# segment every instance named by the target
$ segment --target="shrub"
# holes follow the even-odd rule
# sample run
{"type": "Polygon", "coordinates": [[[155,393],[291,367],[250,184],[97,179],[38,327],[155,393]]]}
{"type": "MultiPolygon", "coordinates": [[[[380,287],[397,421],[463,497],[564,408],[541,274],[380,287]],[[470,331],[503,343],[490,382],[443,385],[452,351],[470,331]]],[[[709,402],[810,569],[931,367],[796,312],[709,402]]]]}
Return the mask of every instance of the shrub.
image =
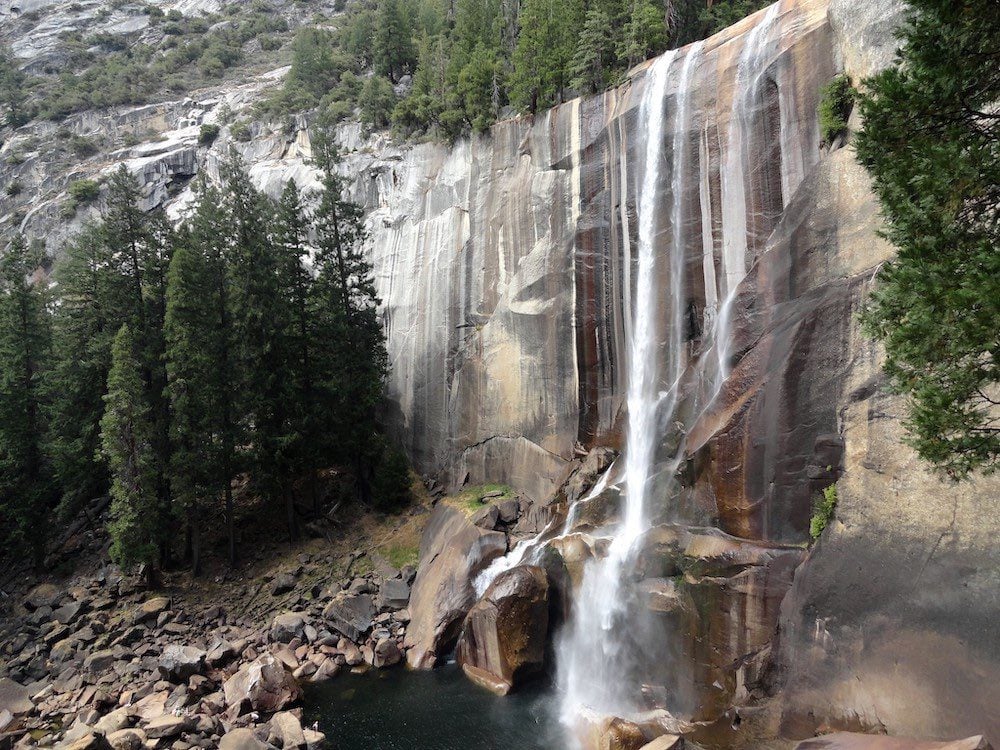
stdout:
{"type": "Polygon", "coordinates": [[[810,526],[810,535],[814,542],[817,540],[832,519],[836,508],[838,499],[836,485],[831,485],[823,490],[822,497],[818,499],[814,506],[810,526]]]}
{"type": "Polygon", "coordinates": [[[97,199],[100,193],[100,187],[96,181],[87,179],[80,179],[69,184],[68,191],[71,197],[76,204],[82,204],[91,202],[97,199]]]}
{"type": "Polygon", "coordinates": [[[233,124],[230,131],[233,138],[238,141],[243,142],[248,142],[252,136],[251,130],[247,122],[240,121],[233,124]]]}
{"type": "Polygon", "coordinates": [[[200,128],[198,142],[200,146],[210,146],[216,139],[220,130],[219,126],[214,124],[203,124],[200,128]]]}
{"type": "Polygon", "coordinates": [[[822,88],[819,106],[819,120],[821,133],[824,143],[829,144],[847,130],[849,117],[854,104],[854,94],[849,77],[845,74],[841,74],[830,81],[822,88]]]}
{"type": "Polygon", "coordinates": [[[18,195],[22,191],[22,187],[21,183],[17,180],[12,180],[7,186],[6,190],[6,194],[11,197],[18,195]]]}

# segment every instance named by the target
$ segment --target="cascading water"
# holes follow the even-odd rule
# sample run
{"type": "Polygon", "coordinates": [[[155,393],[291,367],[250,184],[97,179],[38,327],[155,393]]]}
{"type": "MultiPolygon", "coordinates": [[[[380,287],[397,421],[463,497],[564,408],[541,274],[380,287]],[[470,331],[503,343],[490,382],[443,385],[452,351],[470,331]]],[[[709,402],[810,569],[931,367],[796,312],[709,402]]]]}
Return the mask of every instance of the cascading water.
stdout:
{"type": "Polygon", "coordinates": [[[758,106],[759,80],[769,60],[767,53],[772,36],[771,32],[779,17],[780,3],[775,3],[766,10],[762,19],[749,33],[742,49],[737,67],[729,126],[721,174],[722,203],[723,271],[721,290],[722,304],[717,317],[715,337],[715,349],[717,357],[716,391],[728,375],[730,367],[732,336],[732,315],[737,289],[747,272],[748,230],[746,179],[747,152],[755,110],[758,106]]]}
{"type": "Polygon", "coordinates": [[[646,131],[644,167],[638,198],[638,240],[635,300],[629,345],[628,420],[624,466],[625,497],[621,523],[614,531],[605,557],[594,560],[586,567],[567,632],[561,637],[558,657],[559,681],[562,694],[562,720],[572,726],[588,715],[629,715],[637,710],[634,681],[629,679],[636,656],[623,632],[636,629],[635,603],[625,579],[636,541],[648,529],[647,506],[661,424],[671,419],[678,400],[678,384],[685,365],[683,346],[685,305],[684,284],[683,176],[689,126],[691,78],[702,47],[692,47],[684,57],[677,86],[671,165],[672,226],[669,258],[670,310],[666,344],[667,373],[661,370],[661,333],[658,329],[657,238],[660,221],[660,174],[664,127],[666,84],[677,53],[665,55],[650,66],[639,114],[646,131]],[[662,382],[669,384],[666,391],[659,390],[662,382]]]}

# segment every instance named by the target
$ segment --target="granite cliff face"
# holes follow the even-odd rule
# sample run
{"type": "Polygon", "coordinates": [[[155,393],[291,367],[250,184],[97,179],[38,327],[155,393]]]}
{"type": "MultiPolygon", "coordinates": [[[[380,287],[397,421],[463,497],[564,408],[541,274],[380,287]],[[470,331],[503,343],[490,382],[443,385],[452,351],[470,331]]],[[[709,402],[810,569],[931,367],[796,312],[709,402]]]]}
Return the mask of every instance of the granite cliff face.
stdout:
{"type": "MultiPolygon", "coordinates": [[[[683,657],[675,672],[703,708],[698,720],[731,723],[733,706],[772,696],[781,733],[795,738],[828,727],[946,738],[980,732],[1000,738],[1000,571],[996,479],[955,486],[934,479],[901,442],[903,404],[885,389],[878,350],[858,331],[856,316],[878,267],[893,251],[877,237],[877,206],[849,148],[821,145],[815,109],[821,85],[843,69],[856,81],[890,61],[902,2],[887,0],[783,0],[699,46],[691,74],[689,125],[661,144],[664,159],[683,146],[683,299],[672,297],[667,273],[658,279],[657,318],[685,315],[679,423],[662,426],[661,458],[685,442],[675,491],[655,495],[664,522],[650,538],[656,559],[643,574],[652,607],[669,616],[674,640],[663,648],[683,657]],[[840,498],[835,519],[816,546],[802,552],[815,497],[835,483],[840,498]],[[725,316],[728,342],[712,360],[719,317],[725,316]]],[[[368,209],[369,245],[389,334],[391,421],[418,469],[450,483],[501,481],[558,510],[581,452],[598,446],[622,449],[629,332],[634,322],[637,202],[646,151],[639,111],[649,65],[638,67],[620,88],[530,117],[501,122],[486,136],[445,144],[402,145],[347,125],[340,133],[354,195],[368,209]]],[[[142,178],[146,203],[181,216],[190,198],[189,179],[201,169],[214,176],[230,145],[243,152],[256,182],[275,195],[287,179],[315,187],[306,124],[253,123],[249,142],[233,140],[223,110],[244,111],[284,73],[278,72],[175,102],[70,117],[62,126],[79,135],[105,135],[114,146],[65,172],[35,148],[56,126],[32,124],[4,143],[0,155],[21,151],[27,158],[0,165],[0,177],[24,183],[22,195],[0,199],[0,214],[48,241],[51,252],[95,209],[83,210],[68,225],[58,215],[69,179],[106,173],[121,161],[142,178]],[[202,123],[223,125],[213,147],[197,145],[202,123]],[[157,135],[127,146],[123,133],[157,135]]],[[[665,88],[667,120],[676,116],[680,67],[674,66],[665,88]]],[[[658,245],[670,246],[670,222],[662,221],[658,245]]],[[[664,214],[670,211],[672,186],[660,186],[664,214]]],[[[463,607],[472,606],[468,580],[462,580],[463,607]]],[[[463,613],[448,611],[448,637],[463,613]]],[[[562,556],[574,576],[569,541],[562,556]]],[[[426,621],[441,622],[431,604],[426,621]]]]}

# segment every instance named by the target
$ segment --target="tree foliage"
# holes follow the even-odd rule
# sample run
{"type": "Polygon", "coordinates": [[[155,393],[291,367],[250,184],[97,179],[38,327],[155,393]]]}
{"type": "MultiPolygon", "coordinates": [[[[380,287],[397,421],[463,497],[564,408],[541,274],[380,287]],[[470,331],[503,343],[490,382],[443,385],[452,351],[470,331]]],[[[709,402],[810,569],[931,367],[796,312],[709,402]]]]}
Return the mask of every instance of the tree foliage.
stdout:
{"type": "Polygon", "coordinates": [[[964,478],[973,470],[996,471],[1000,454],[1000,337],[996,323],[1000,318],[1000,166],[1000,17],[992,0],[913,0],[897,65],[869,79],[859,101],[865,126],[857,138],[857,154],[872,176],[885,220],[885,236],[898,248],[898,256],[881,268],[864,317],[866,331],[886,344],[886,372],[894,386],[909,398],[909,439],[922,457],[953,479],[964,478]]]}

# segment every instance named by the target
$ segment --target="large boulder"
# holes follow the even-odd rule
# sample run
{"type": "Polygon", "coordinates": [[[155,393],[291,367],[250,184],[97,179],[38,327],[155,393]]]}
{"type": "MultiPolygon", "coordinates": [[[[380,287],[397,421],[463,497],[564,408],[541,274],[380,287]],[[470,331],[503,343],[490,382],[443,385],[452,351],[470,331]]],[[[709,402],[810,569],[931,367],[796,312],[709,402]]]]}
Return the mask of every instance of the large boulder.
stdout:
{"type": "Polygon", "coordinates": [[[31,700],[31,690],[6,677],[0,679],[0,711],[8,711],[13,717],[29,713],[33,708],[34,704],[31,700]]]}
{"type": "Polygon", "coordinates": [[[474,681],[501,695],[506,694],[526,678],[538,673],[544,666],[548,630],[549,588],[545,572],[537,566],[519,566],[500,574],[468,614],[458,645],[457,658],[467,676],[474,681]]]}
{"type": "Polygon", "coordinates": [[[219,743],[219,750],[271,750],[270,746],[266,743],[257,738],[253,731],[247,728],[238,728],[226,733],[221,739],[219,743]]]}
{"type": "Polygon", "coordinates": [[[201,673],[205,669],[206,651],[192,646],[183,646],[172,644],[164,648],[158,664],[158,669],[163,679],[175,682],[184,682],[194,675],[201,673]]]}
{"type": "Polygon", "coordinates": [[[284,643],[289,643],[292,639],[303,636],[306,623],[306,618],[303,614],[294,612],[280,614],[274,617],[271,624],[270,635],[273,641],[284,643]]]}
{"type": "Polygon", "coordinates": [[[802,741],[796,746],[796,750],[991,750],[991,745],[981,736],[970,737],[965,739],[946,742],[923,741],[914,739],[853,733],[835,733],[802,741]]]}
{"type": "Polygon", "coordinates": [[[272,654],[264,654],[254,661],[243,666],[222,685],[227,705],[237,716],[250,710],[271,713],[281,710],[298,700],[301,696],[301,690],[296,680],[272,654]]]}
{"type": "Polygon", "coordinates": [[[44,607],[54,607],[62,597],[62,590],[52,584],[47,583],[43,583],[36,586],[29,592],[24,601],[25,607],[31,611],[44,607]]]}
{"type": "Polygon", "coordinates": [[[439,654],[456,642],[464,618],[476,599],[473,580],[492,560],[506,551],[506,538],[503,533],[481,529],[473,525],[462,510],[440,503],[432,513],[423,533],[420,552],[420,565],[410,595],[409,606],[411,617],[404,645],[408,647],[407,662],[413,668],[432,668],[439,654]]]}
{"type": "Polygon", "coordinates": [[[410,586],[406,581],[398,578],[385,581],[380,588],[378,601],[381,609],[399,610],[404,608],[408,605],[410,594],[410,586]]]}
{"type": "Polygon", "coordinates": [[[164,714],[151,720],[144,725],[143,730],[148,738],[157,739],[172,738],[191,730],[195,723],[185,715],[164,714]]]}
{"type": "Polygon", "coordinates": [[[376,611],[372,598],[369,594],[352,594],[346,590],[337,594],[324,610],[323,615],[337,631],[349,639],[356,642],[361,640],[371,627],[376,611]]]}

